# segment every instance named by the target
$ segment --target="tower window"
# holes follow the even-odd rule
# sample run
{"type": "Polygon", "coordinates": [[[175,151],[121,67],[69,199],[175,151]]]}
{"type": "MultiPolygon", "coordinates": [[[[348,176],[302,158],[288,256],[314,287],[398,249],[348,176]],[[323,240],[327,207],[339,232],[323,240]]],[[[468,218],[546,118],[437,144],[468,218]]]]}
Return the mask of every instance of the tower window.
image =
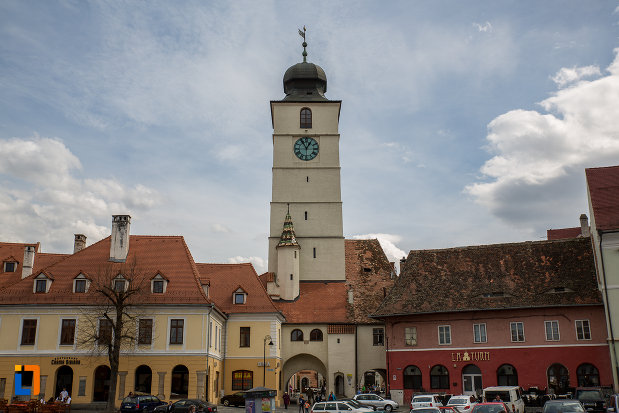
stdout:
{"type": "Polygon", "coordinates": [[[308,212],[306,211],[305,210],[304,215],[305,220],[309,219],[308,218],[308,212]]]}
{"type": "Polygon", "coordinates": [[[314,246],[313,251],[313,258],[316,258],[316,249],[314,246]]]}
{"type": "Polygon", "coordinates": [[[306,182],[309,182],[309,176],[306,177],[306,182]]]}
{"type": "Polygon", "coordinates": [[[293,280],[293,274],[290,274],[290,280],[293,280]]]}
{"type": "Polygon", "coordinates": [[[300,128],[305,129],[307,129],[312,128],[312,113],[310,109],[308,108],[302,108],[300,112],[300,128]]]}

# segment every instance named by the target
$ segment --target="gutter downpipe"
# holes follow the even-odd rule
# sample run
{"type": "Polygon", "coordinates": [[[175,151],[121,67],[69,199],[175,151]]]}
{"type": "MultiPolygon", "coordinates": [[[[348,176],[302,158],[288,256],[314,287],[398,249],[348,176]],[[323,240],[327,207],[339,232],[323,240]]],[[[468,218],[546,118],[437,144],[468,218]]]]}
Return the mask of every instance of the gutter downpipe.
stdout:
{"type": "Polygon", "coordinates": [[[209,362],[210,352],[211,332],[211,328],[210,323],[211,315],[214,305],[212,302],[210,305],[209,311],[207,315],[207,342],[206,363],[205,386],[205,399],[208,403],[209,399],[209,362]]]}
{"type": "Polygon", "coordinates": [[[355,386],[352,397],[354,397],[357,393],[357,389],[360,383],[358,381],[358,325],[355,325],[355,381],[354,379],[355,386]]]}
{"type": "MultiPolygon", "coordinates": [[[[606,301],[606,311],[608,319],[609,329],[611,341],[612,353],[614,357],[614,372],[613,376],[619,377],[619,367],[617,363],[617,353],[615,343],[614,333],[611,315],[607,284],[604,261],[604,256],[602,248],[603,231],[598,230],[599,238],[599,246],[601,261],[602,272],[604,287],[604,293],[606,301]]],[[[614,383],[615,387],[615,391],[617,391],[616,387],[617,383],[614,383]]]]}

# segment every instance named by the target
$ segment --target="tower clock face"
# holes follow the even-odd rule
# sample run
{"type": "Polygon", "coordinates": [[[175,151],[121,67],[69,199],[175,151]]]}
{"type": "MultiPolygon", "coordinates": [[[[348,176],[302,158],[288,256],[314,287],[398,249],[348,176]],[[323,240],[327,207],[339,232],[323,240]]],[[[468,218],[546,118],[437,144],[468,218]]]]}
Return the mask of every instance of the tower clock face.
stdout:
{"type": "Polygon", "coordinates": [[[318,155],[319,151],[319,147],[318,142],[314,139],[310,137],[302,137],[297,140],[294,145],[294,152],[297,157],[301,160],[308,161],[314,159],[318,155]]]}

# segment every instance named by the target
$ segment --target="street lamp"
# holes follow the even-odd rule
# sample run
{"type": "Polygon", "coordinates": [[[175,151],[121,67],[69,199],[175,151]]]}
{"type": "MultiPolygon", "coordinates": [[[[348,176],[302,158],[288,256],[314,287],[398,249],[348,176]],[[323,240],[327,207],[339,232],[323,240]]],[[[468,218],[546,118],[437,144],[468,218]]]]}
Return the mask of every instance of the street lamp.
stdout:
{"type": "Polygon", "coordinates": [[[266,365],[266,350],[267,340],[269,340],[268,346],[273,346],[274,344],[270,335],[268,335],[264,337],[264,341],[263,350],[264,350],[263,355],[263,387],[265,387],[266,365]]]}

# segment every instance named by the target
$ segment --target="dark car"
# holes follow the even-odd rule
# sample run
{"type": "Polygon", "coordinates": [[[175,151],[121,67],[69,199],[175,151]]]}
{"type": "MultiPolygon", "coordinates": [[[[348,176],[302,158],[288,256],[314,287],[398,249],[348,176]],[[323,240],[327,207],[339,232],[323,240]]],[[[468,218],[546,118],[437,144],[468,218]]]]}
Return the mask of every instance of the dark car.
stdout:
{"type": "Polygon", "coordinates": [[[545,403],[543,407],[543,413],[585,413],[585,410],[582,404],[577,400],[561,399],[563,400],[550,400],[545,403]]]}
{"type": "Polygon", "coordinates": [[[227,395],[221,398],[221,403],[225,406],[245,406],[245,400],[244,393],[242,392],[238,392],[228,395],[227,395]]]}
{"type": "Polygon", "coordinates": [[[473,408],[472,413],[510,413],[510,411],[506,404],[502,402],[487,402],[483,403],[479,403],[473,408]]]}
{"type": "Polygon", "coordinates": [[[198,399],[182,399],[175,402],[168,406],[160,406],[154,409],[154,413],[189,413],[192,406],[195,406],[196,413],[213,413],[217,412],[217,406],[207,402],[202,401],[198,399]]]}
{"type": "Polygon", "coordinates": [[[165,405],[166,403],[160,400],[156,396],[150,395],[135,395],[126,397],[122,401],[120,409],[122,413],[152,412],[157,406],[165,405]]]}
{"type": "Polygon", "coordinates": [[[591,412],[606,413],[606,402],[603,394],[600,388],[594,387],[581,387],[577,388],[576,387],[575,398],[579,400],[587,412],[591,412]]]}

